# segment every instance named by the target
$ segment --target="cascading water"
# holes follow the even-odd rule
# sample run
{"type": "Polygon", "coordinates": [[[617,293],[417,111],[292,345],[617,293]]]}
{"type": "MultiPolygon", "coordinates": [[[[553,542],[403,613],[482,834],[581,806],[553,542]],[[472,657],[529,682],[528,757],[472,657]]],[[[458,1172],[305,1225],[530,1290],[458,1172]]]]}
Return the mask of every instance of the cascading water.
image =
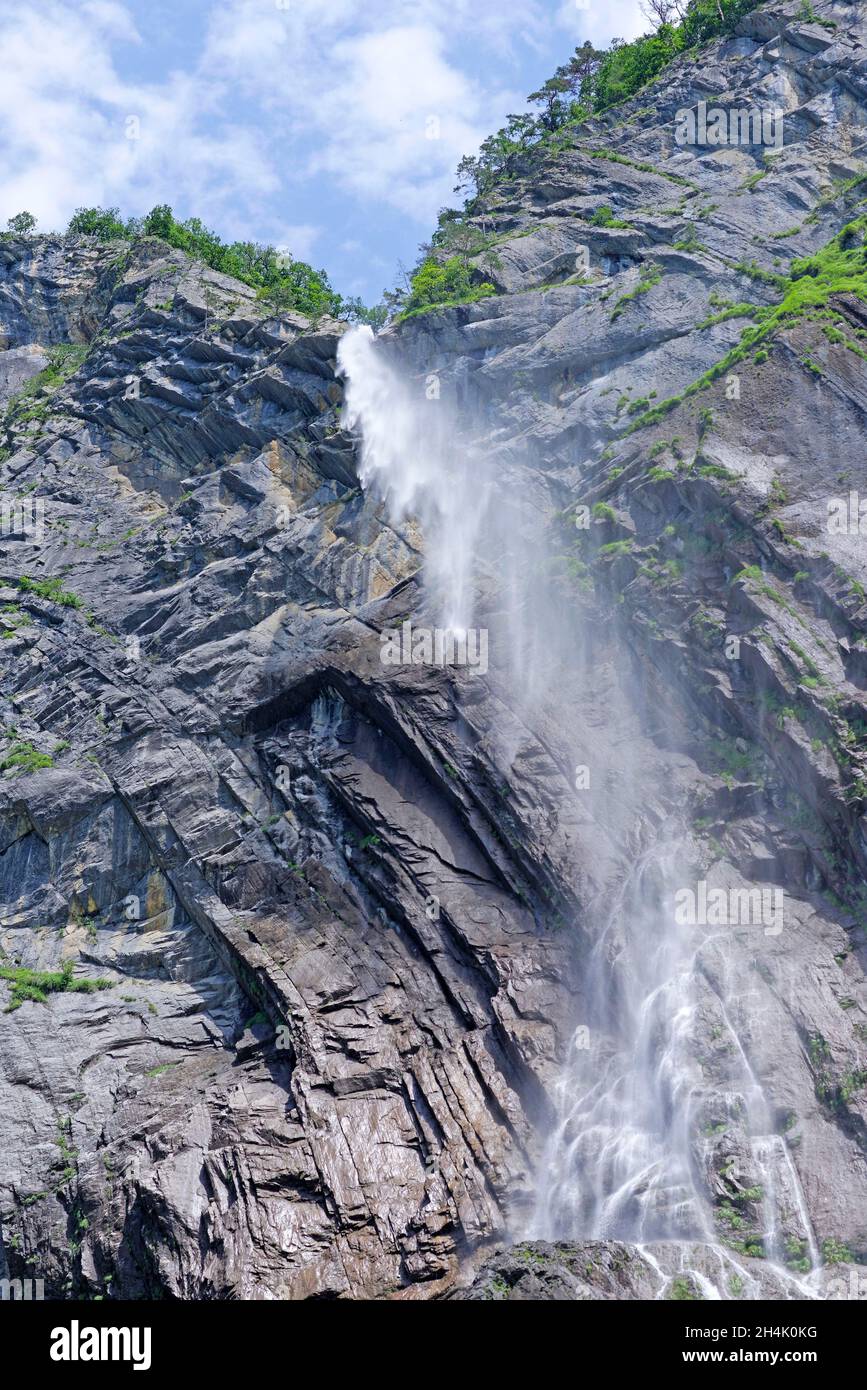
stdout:
{"type": "Polygon", "coordinates": [[[493,590],[485,622],[499,628],[497,669],[490,675],[504,681],[527,707],[551,679],[550,654],[558,645],[546,628],[547,613],[537,594],[540,555],[539,516],[528,493],[526,473],[518,471],[508,456],[492,459],[489,449],[477,446],[442,394],[436,372],[417,379],[405,379],[383,356],[369,327],[361,326],[343,335],[338,348],[338,373],[346,379],[344,425],[360,434],[360,479],[363,487],[382,497],[395,524],[417,519],[424,537],[424,608],[435,626],[461,634],[474,624],[480,579],[493,590]]]}
{"type": "Polygon", "coordinates": [[[696,946],[687,929],[674,929],[662,903],[656,903],[662,867],[667,881],[672,867],[645,855],[627,882],[592,950],[588,995],[595,1013],[574,1037],[560,1088],[560,1119],[547,1147],[532,1233],[539,1238],[556,1239],[565,1231],[580,1231],[585,1237],[639,1242],[677,1235],[689,1240],[707,1238],[701,1206],[692,1181],[690,1154],[690,1102],[697,1083],[690,1047],[694,1003],[691,990],[696,946]],[[585,1045],[590,1036],[605,1039],[605,1056],[585,1045]]]}
{"type": "Polygon", "coordinates": [[[397,523],[412,515],[420,521],[426,540],[426,584],[439,626],[455,631],[471,627],[473,612],[473,563],[488,504],[489,480],[484,459],[460,442],[436,393],[439,381],[432,375],[430,385],[409,388],[377,353],[371,328],[362,325],[344,336],[339,346],[338,367],[347,380],[345,424],[361,431],[360,476],[362,485],[380,491],[397,523]]]}
{"type": "MultiPolygon", "coordinates": [[[[660,1276],[660,1295],[675,1272],[687,1272],[705,1297],[727,1297],[733,1276],[748,1295],[759,1290],[755,1275],[739,1261],[736,1243],[721,1240],[709,1193],[710,1115],[736,1117],[745,1135],[744,1162],[759,1179],[750,1193],[760,1211],[761,1240],[783,1296],[815,1297],[810,1275],[799,1277],[784,1266],[782,1209],[801,1232],[809,1266],[819,1261],[791,1156],[773,1126],[764,1097],[712,975],[725,977],[726,939],[717,929],[678,925],[671,907],[676,887],[695,880],[696,846],[687,827],[645,838],[640,854],[633,851],[642,798],[637,784],[623,787],[617,814],[624,850],[619,889],[594,908],[585,995],[587,1013],[572,1040],[555,1099],[559,1110],[539,1167],[538,1198],[528,1226],[514,1234],[545,1239],[618,1239],[639,1245],[660,1276]],[[707,1082],[699,1065],[695,1026],[698,1009],[714,1009],[730,1042],[727,1090],[707,1082]]],[[[345,424],[361,432],[361,482],[380,493],[396,523],[417,517],[424,535],[425,583],[429,601],[445,627],[467,628],[474,619],[477,582],[482,575],[488,592],[488,614],[498,607],[505,639],[494,646],[489,676],[531,727],[542,685],[546,696],[584,679],[580,649],[567,652],[554,634],[562,616],[538,578],[544,556],[527,472],[515,474],[510,488],[483,449],[471,445],[444,401],[389,365],[368,328],[347,332],[339,347],[339,367],[346,380],[345,424]]]]}

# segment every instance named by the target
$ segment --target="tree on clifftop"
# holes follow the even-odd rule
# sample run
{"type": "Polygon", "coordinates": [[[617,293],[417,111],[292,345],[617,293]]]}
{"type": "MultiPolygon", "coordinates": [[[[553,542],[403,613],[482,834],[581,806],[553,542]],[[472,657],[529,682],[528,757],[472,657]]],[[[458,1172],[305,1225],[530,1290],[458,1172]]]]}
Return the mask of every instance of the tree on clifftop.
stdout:
{"type": "Polygon", "coordinates": [[[37,224],[37,220],[31,213],[24,211],[8,219],[7,224],[10,234],[18,236],[29,236],[35,229],[37,224]]]}

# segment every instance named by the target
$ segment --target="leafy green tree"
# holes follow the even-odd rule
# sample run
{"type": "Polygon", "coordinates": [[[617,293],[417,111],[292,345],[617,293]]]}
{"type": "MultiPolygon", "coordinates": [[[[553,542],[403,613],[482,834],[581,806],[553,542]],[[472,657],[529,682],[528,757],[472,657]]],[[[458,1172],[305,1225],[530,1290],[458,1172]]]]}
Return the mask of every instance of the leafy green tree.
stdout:
{"type": "Polygon", "coordinates": [[[470,191],[476,196],[482,193],[484,186],[484,171],[481,161],[477,158],[470,156],[464,156],[460,161],[457,167],[456,174],[458,181],[453,190],[458,193],[470,191]]]}
{"type": "Polygon", "coordinates": [[[465,302],[484,297],[495,292],[495,287],[488,282],[479,282],[473,271],[461,257],[455,256],[442,263],[431,257],[426,258],[412,276],[409,296],[405,305],[405,311],[410,312],[434,305],[465,302]]]}
{"type": "Polygon", "coordinates": [[[576,47],[572,57],[527,100],[541,107],[540,114],[509,115],[507,125],[483,142],[476,156],[467,156],[458,164],[456,192],[463,193],[471,210],[479,212],[486,195],[503,179],[527,172],[528,164],[564,126],[575,124],[626,100],[659,75],[663,68],[682,52],[702,44],[718,33],[731,32],[740,17],[756,7],[756,0],[647,0],[647,15],[657,28],[629,43],[616,37],[606,51],[596,49],[588,40],[576,47]]]}
{"type": "Polygon", "coordinates": [[[569,104],[563,99],[572,89],[570,80],[566,77],[558,75],[548,79],[539,90],[529,95],[528,101],[541,104],[542,108],[540,120],[544,129],[552,132],[558,130],[567,120],[569,112],[569,104]]]}
{"type": "Polygon", "coordinates": [[[645,17],[658,28],[661,24],[671,24],[683,21],[687,8],[687,0],[644,0],[640,7],[645,17]]]}
{"type": "Polygon", "coordinates": [[[605,51],[596,49],[588,40],[576,47],[575,51],[567,63],[558,68],[555,75],[566,80],[569,84],[571,91],[576,94],[583,94],[583,87],[598,69],[605,56],[605,51]]]}
{"type": "Polygon", "coordinates": [[[366,306],[357,296],[344,299],[340,316],[352,322],[367,324],[377,332],[387,323],[390,316],[389,306],[385,302],[372,306],[366,306]]]}
{"type": "Polygon", "coordinates": [[[465,220],[459,220],[457,216],[440,223],[432,238],[431,247],[446,256],[457,255],[468,257],[478,254],[487,247],[487,239],[475,225],[465,220]]]}
{"type": "Polygon", "coordinates": [[[409,295],[409,291],[397,286],[394,290],[385,289],[383,293],[383,302],[386,308],[389,318],[400,314],[405,310],[407,300],[409,295]]]}
{"type": "Polygon", "coordinates": [[[526,148],[538,136],[538,122],[530,113],[513,114],[507,115],[507,125],[505,129],[505,134],[509,143],[513,150],[526,148]]]}
{"type": "Polygon", "coordinates": [[[731,32],[740,17],[756,8],[755,0],[690,0],[681,27],[683,32],[684,46],[691,46],[702,43],[719,33],[731,32]]]}
{"type": "Polygon", "coordinates": [[[32,234],[35,229],[37,224],[37,219],[30,213],[25,211],[11,217],[7,221],[7,226],[11,235],[26,237],[32,234]]]}
{"type": "Polygon", "coordinates": [[[117,207],[103,209],[98,207],[86,208],[77,208],[67,227],[68,234],[93,236],[101,240],[124,239],[134,233],[135,224],[131,222],[124,222],[117,207]]]}

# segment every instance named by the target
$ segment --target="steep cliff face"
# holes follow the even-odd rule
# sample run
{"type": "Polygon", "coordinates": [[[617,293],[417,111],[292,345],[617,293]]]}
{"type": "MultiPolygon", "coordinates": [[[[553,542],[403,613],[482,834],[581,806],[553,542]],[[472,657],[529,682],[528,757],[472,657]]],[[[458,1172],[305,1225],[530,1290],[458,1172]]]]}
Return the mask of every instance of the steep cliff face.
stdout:
{"type": "Polygon", "coordinates": [[[519,1000],[556,990],[557,955],[524,903],[494,823],[454,775],[464,741],[447,685],[415,667],[392,680],[379,660],[378,628],[386,612],[411,605],[419,559],[417,538],[395,534],[355,483],[352,445],[337,429],[336,324],[267,319],[249,292],[150,241],[131,249],[46,240],[7,246],[2,308],[12,353],[27,344],[33,371],[61,341],[90,343],[78,372],[43,396],[36,377],[11,407],[3,473],[12,529],[3,544],[3,944],[4,993],[46,983],[13,972],[74,966],[74,979],[111,982],[92,994],[64,987],[3,1014],[3,1241],[12,1272],[34,1258],[53,1292],[105,1289],[126,1297],[165,1292],[184,1297],[377,1294],[453,1271],[457,1250],[501,1231],[506,1198],[529,1185],[530,1057],[552,1061],[556,1050],[546,1007],[523,1010],[519,1000]],[[435,923],[424,908],[433,892],[442,906],[435,923]]]}
{"type": "MultiPolygon", "coordinates": [[[[469,1277],[488,1246],[519,1236],[539,1205],[570,1035],[590,1010],[588,957],[598,922],[615,920],[608,950],[614,992],[632,921],[660,886],[650,868],[676,821],[700,879],[723,889],[783,889],[784,930],[730,927],[705,939],[694,959],[687,1144],[709,1223],[702,1244],[686,1211],[676,1260],[603,1241],[553,1252],[529,1245],[487,1269],[472,1296],[508,1296],[515,1258],[534,1262],[532,1296],[663,1296],[680,1277],[711,1280],[723,1245],[744,1270],[724,1290],[788,1296],[787,1272],[867,1257],[867,993],[864,976],[867,565],[858,528],[828,533],[828,502],[864,485],[867,333],[860,145],[867,144],[867,5],[819,4],[808,21],[795,4],[766,6],[624,107],[573,132],[487,203],[477,220],[496,240],[495,297],[409,319],[382,334],[377,348],[427,400],[453,410],[497,472],[503,512],[532,510],[554,641],[533,645],[534,699],[519,702],[503,673],[381,663],[380,634],[418,611],[424,537],[358,484],[356,443],[341,427],[336,348],[345,324],[269,316],[250,290],[149,239],[130,244],[44,238],[0,244],[3,535],[0,539],[0,975],[0,1235],[6,1273],[38,1272],[54,1296],[179,1297],[432,1296],[469,1277]],[[675,140],[677,112],[701,102],[783,110],[783,146],[684,146],[675,140]],[[589,766],[590,786],[575,790],[575,763],[589,766]]],[[[507,547],[487,568],[478,617],[495,639],[513,555],[507,547]]],[[[626,1046],[600,1023],[600,1067],[626,1046]]],[[[678,1203],[659,1222],[678,1236],[678,1203]]]]}

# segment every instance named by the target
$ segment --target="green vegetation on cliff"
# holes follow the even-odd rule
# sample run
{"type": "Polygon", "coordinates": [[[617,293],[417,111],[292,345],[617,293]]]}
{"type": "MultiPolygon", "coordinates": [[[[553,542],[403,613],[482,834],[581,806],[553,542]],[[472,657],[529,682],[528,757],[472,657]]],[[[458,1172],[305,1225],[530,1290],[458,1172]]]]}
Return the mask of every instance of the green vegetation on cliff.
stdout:
{"type": "Polygon", "coordinates": [[[598,113],[629,98],[654,78],[673,60],[688,49],[697,47],[719,34],[731,31],[739,18],[756,7],[755,0],[690,0],[681,23],[672,24],[669,19],[675,14],[674,5],[662,9],[669,17],[655,33],[643,36],[629,43],[615,40],[597,69],[581,87],[581,100],[594,113],[598,113]]]}
{"type": "Polygon", "coordinates": [[[675,6],[664,1],[653,7],[662,21],[656,31],[629,42],[615,39],[607,51],[597,50],[587,41],[527,100],[542,106],[539,116],[524,113],[507,117],[507,125],[483,142],[477,157],[467,157],[458,165],[459,187],[470,190],[474,198],[488,194],[499,182],[525,172],[528,152],[559,148],[564,131],[627,100],[653,80],[675,59],[718,35],[732,32],[741,16],[756,8],[755,0],[689,0],[681,21],[674,24],[675,6]]]}
{"type": "Polygon", "coordinates": [[[10,983],[12,994],[11,1001],[4,1012],[13,1012],[27,1001],[46,1003],[49,993],[92,993],[110,988],[112,982],[102,978],[73,979],[73,962],[67,958],[59,971],[47,972],[21,968],[0,967],[0,978],[10,983]]]}
{"type": "MultiPolygon", "coordinates": [[[[463,209],[446,208],[440,212],[437,229],[429,244],[421,246],[421,255],[404,288],[384,295],[389,308],[405,317],[434,308],[472,302],[497,291],[485,272],[485,256],[491,256],[494,238],[485,236],[469,219],[483,216],[489,199],[505,183],[530,173],[538,160],[559,150],[585,121],[625,101],[658,76],[671,61],[722,33],[731,32],[741,16],[755,7],[755,0],[689,0],[680,22],[670,22],[678,14],[672,2],[658,0],[653,9],[660,21],[657,30],[628,43],[615,38],[607,52],[595,49],[589,41],[577,47],[571,58],[527,100],[540,108],[538,114],[527,112],[509,115],[505,126],[481,143],[478,155],[464,157],[458,166],[456,191],[467,194],[463,209]]],[[[603,205],[591,219],[596,226],[627,227],[603,205]]],[[[632,164],[625,156],[606,149],[594,152],[593,156],[632,164]]],[[[665,172],[664,177],[693,188],[687,179],[665,172]]],[[[662,173],[650,165],[637,164],[638,168],[662,173]]]]}
{"type": "Polygon", "coordinates": [[[10,398],[0,422],[13,421],[19,425],[42,421],[49,413],[51,398],[63,383],[79,369],[89,349],[86,344],[60,343],[47,349],[48,364],[10,398]]]}
{"type": "Polygon", "coordinates": [[[9,751],[0,761],[0,774],[10,771],[14,774],[19,772],[26,773],[34,772],[44,768],[53,766],[53,760],[50,755],[39,752],[33,744],[28,741],[16,740],[9,751]]]}
{"type": "Polygon", "coordinates": [[[324,270],[315,270],[306,263],[279,252],[272,246],[244,241],[227,243],[195,217],[180,222],[167,205],[159,205],[143,218],[122,219],[118,208],[79,208],[67,227],[67,234],[92,236],[102,240],[134,240],[140,237],[155,236],[219,272],[248,284],[280,310],[294,310],[312,317],[328,314],[338,316],[346,307],[341,297],[332,287],[324,270]]]}
{"type": "MultiPolygon", "coordinates": [[[[783,297],[776,305],[752,310],[757,322],[744,330],[739,343],[718,362],[677,396],[667,398],[645,412],[627,428],[630,433],[656,423],[684,400],[709,386],[757,348],[755,362],[766,360],[765,346],[782,327],[802,317],[836,318],[845,323],[832,304],[833,295],[850,294],[867,303],[867,213],[849,223],[814,255],[793,260],[788,278],[778,278],[783,297]]],[[[841,335],[839,340],[860,354],[859,346],[841,335]]],[[[747,274],[749,269],[741,265],[737,268],[747,274]]]]}
{"type": "Polygon", "coordinates": [[[472,302],[495,293],[495,286],[487,281],[473,281],[471,270],[466,261],[457,255],[440,264],[435,257],[426,257],[412,276],[409,293],[401,316],[406,317],[425,312],[432,308],[443,308],[453,304],[472,302]]]}

